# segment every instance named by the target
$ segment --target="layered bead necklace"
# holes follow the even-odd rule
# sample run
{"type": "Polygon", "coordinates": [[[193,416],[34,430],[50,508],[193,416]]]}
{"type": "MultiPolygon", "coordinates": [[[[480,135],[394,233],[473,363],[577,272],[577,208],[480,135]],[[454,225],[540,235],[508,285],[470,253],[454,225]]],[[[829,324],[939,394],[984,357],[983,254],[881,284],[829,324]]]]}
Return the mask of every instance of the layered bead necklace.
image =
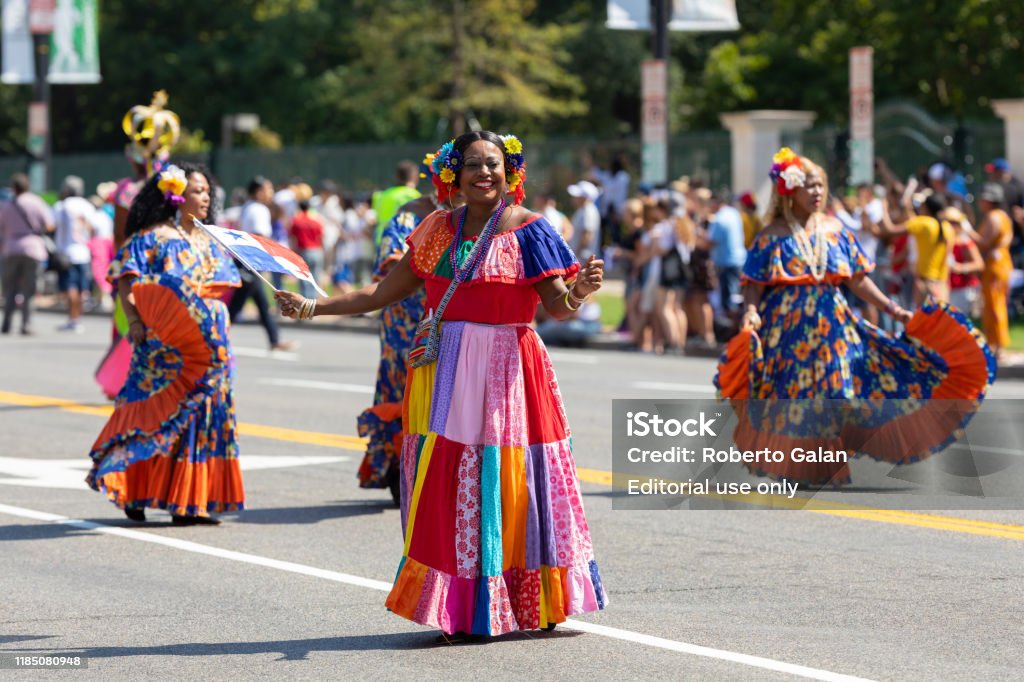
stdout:
{"type": "Polygon", "coordinates": [[[196,283],[204,286],[212,281],[215,274],[217,263],[210,250],[209,238],[195,238],[188,232],[176,221],[174,226],[183,240],[185,240],[197,261],[200,267],[201,281],[196,283]]]}
{"type": "Polygon", "coordinates": [[[461,283],[465,282],[471,275],[488,250],[506,206],[504,199],[500,199],[497,208],[488,221],[480,235],[476,244],[460,268],[458,261],[458,251],[463,240],[464,226],[468,208],[464,208],[459,220],[457,231],[454,237],[449,254],[453,275],[453,279],[461,283]]]}
{"type": "Polygon", "coordinates": [[[790,229],[796,243],[799,254],[801,258],[807,266],[813,279],[817,282],[821,282],[827,272],[827,266],[828,250],[822,221],[816,215],[811,217],[815,223],[813,233],[816,242],[812,245],[810,233],[807,229],[795,223],[790,223],[790,229]]]}

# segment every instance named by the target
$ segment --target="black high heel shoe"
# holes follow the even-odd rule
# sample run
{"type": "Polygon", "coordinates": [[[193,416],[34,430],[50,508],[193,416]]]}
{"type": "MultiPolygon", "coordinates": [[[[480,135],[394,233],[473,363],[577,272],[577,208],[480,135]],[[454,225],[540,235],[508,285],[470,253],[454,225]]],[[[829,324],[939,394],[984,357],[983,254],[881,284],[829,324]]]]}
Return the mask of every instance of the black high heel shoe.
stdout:
{"type": "Polygon", "coordinates": [[[220,525],[221,521],[213,517],[207,516],[198,516],[172,515],[172,524],[178,526],[205,525],[220,525]]]}
{"type": "Polygon", "coordinates": [[[451,646],[463,644],[483,644],[489,642],[490,636],[461,632],[457,632],[450,634],[442,633],[435,639],[435,643],[439,645],[447,645],[451,646]]]}
{"type": "Polygon", "coordinates": [[[123,510],[127,518],[133,521],[140,522],[145,522],[146,518],[144,509],[125,507],[123,510]]]}

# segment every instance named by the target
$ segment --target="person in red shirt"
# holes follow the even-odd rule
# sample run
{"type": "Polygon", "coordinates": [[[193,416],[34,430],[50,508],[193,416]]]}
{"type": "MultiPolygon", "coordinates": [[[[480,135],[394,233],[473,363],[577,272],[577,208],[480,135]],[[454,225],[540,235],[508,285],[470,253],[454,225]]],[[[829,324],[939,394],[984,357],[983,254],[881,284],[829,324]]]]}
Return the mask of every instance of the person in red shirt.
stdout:
{"type": "MultiPolygon", "coordinates": [[[[319,219],[314,215],[310,213],[310,203],[307,199],[298,203],[298,210],[292,219],[290,231],[291,240],[293,249],[305,260],[314,278],[319,282],[324,263],[323,226],[319,219]]],[[[315,298],[318,294],[309,282],[301,281],[302,294],[307,297],[315,298]]]]}

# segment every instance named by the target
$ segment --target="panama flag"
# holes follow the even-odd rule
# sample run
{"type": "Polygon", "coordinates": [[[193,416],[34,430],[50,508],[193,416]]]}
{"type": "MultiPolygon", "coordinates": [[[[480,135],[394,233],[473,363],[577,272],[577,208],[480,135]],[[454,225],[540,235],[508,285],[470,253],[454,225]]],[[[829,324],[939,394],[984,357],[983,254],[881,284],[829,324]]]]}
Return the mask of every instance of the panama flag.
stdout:
{"type": "Polygon", "coordinates": [[[315,280],[308,266],[300,256],[289,249],[267,238],[238,230],[204,224],[195,219],[195,225],[207,232],[244,266],[256,274],[263,272],[274,272],[288,275],[312,284],[320,295],[327,296],[315,280]]]}

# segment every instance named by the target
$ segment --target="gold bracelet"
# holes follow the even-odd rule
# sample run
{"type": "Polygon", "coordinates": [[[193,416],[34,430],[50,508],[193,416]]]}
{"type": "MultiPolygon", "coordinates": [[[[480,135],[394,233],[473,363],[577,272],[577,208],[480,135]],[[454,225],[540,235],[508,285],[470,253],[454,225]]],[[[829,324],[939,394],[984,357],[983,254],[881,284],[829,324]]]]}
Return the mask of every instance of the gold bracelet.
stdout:
{"type": "Polygon", "coordinates": [[[570,298],[571,294],[567,289],[564,299],[565,304],[567,308],[571,311],[577,311],[582,303],[581,301],[575,308],[570,302],[570,298]]]}

